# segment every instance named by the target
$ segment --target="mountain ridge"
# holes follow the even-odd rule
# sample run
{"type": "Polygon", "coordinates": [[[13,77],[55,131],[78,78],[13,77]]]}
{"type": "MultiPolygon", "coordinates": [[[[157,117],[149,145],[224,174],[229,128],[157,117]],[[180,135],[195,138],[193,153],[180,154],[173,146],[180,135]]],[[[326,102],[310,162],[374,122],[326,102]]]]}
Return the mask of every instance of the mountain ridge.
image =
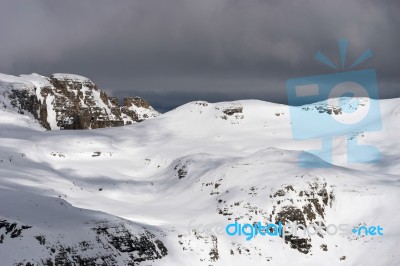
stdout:
{"type": "Polygon", "coordinates": [[[158,116],[159,114],[147,101],[139,97],[126,97],[121,105],[116,97],[110,97],[88,78],[72,74],[56,73],[48,77],[35,74],[15,76],[10,75],[0,74],[0,107],[3,109],[12,109],[22,114],[26,112],[39,122],[44,128],[49,130],[66,129],[93,129],[98,128],[122,126],[140,122],[144,120],[158,116]]]}

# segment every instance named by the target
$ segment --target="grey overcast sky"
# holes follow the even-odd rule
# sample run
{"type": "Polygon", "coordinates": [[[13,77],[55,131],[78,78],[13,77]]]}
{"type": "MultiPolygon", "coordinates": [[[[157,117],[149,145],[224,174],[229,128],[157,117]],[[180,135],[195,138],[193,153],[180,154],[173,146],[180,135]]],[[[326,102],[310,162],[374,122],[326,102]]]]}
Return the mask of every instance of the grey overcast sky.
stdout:
{"type": "Polygon", "coordinates": [[[356,69],[373,68],[377,71],[381,98],[400,97],[400,1],[368,0],[180,0],[0,0],[0,72],[10,74],[38,73],[44,75],[60,72],[80,74],[88,77],[113,96],[121,97],[138,95],[147,99],[159,110],[164,111],[193,100],[222,101],[251,98],[286,103],[285,82],[288,78],[336,72],[313,59],[319,49],[336,63],[340,63],[339,50],[337,44],[339,38],[349,39],[348,62],[352,62],[369,47],[375,56],[356,69]]]}

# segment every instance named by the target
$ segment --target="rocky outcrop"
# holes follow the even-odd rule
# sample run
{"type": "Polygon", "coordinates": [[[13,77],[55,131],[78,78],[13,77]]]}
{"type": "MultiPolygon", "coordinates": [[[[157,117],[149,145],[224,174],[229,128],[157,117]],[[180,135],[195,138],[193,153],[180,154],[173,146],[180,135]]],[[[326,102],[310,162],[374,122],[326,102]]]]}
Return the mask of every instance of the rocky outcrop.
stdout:
{"type": "Polygon", "coordinates": [[[20,113],[29,113],[35,118],[47,129],[91,129],[121,126],[140,122],[146,119],[158,116],[160,114],[152,108],[148,102],[139,97],[128,97],[124,99],[124,103],[121,107],[117,98],[108,96],[105,92],[101,90],[89,79],[81,76],[69,74],[54,74],[49,78],[35,74],[16,77],[7,75],[0,75],[0,92],[2,96],[0,99],[3,103],[3,108],[11,108],[16,110],[20,113]]]}
{"type": "MultiPolygon", "coordinates": [[[[299,189],[291,185],[286,186],[276,191],[270,197],[272,200],[273,206],[273,210],[268,219],[276,224],[280,222],[284,225],[294,223],[307,227],[313,224],[320,226],[326,233],[325,209],[332,206],[333,201],[335,199],[332,188],[328,186],[325,180],[320,180],[316,179],[309,183],[308,186],[303,189],[299,189]]],[[[285,243],[290,245],[291,248],[296,249],[300,252],[306,254],[310,252],[312,245],[312,238],[300,233],[294,232],[289,232],[291,233],[284,236],[285,243]]],[[[321,239],[325,237],[319,232],[315,235],[321,239]]]]}
{"type": "Polygon", "coordinates": [[[0,265],[33,265],[37,266],[54,265],[102,265],[106,266],[125,265],[148,265],[167,256],[169,252],[164,242],[164,232],[154,227],[149,227],[105,213],[77,208],[59,198],[31,194],[27,192],[17,192],[12,190],[0,189],[0,201],[2,205],[0,216],[0,265]]]}
{"type": "Polygon", "coordinates": [[[42,246],[41,250],[40,259],[23,259],[14,265],[118,265],[118,261],[124,260],[127,265],[137,265],[138,262],[159,260],[168,255],[168,251],[164,244],[151,233],[145,230],[139,233],[134,233],[129,229],[122,222],[117,224],[107,221],[91,221],[92,227],[87,234],[87,239],[73,243],[65,240],[65,236],[62,234],[54,236],[53,234],[47,235],[44,233],[38,235],[24,234],[24,230],[39,230],[33,226],[20,225],[15,222],[10,222],[6,220],[0,220],[0,248],[3,244],[7,244],[15,239],[28,243],[32,246],[42,246]]]}

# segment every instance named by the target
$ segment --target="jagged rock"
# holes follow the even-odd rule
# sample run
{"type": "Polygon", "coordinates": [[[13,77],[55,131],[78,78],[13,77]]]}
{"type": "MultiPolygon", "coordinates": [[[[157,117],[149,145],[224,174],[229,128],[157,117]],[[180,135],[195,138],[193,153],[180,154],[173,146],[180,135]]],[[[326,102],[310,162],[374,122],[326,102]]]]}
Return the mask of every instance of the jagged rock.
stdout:
{"type": "Polygon", "coordinates": [[[315,110],[319,112],[317,113],[326,113],[330,115],[341,115],[342,113],[342,108],[341,108],[337,106],[319,105],[315,105],[317,106],[308,106],[302,107],[302,110],[307,111],[311,111],[315,110]]]}
{"type": "MultiPolygon", "coordinates": [[[[61,233],[57,239],[43,235],[36,235],[34,237],[40,245],[44,247],[42,259],[38,260],[32,259],[31,261],[23,260],[15,265],[107,265],[117,265],[117,261],[122,254],[126,254],[126,265],[137,265],[138,262],[159,260],[168,255],[168,251],[164,244],[151,233],[146,230],[142,233],[135,234],[122,223],[117,224],[106,221],[95,221],[96,226],[90,229],[96,234],[95,240],[91,238],[88,233],[88,240],[77,243],[65,243],[64,238],[61,233]],[[104,250],[97,252],[100,246],[104,250]],[[46,257],[46,251],[51,253],[46,257]]],[[[29,243],[28,236],[22,234],[23,230],[32,228],[32,226],[21,226],[14,222],[10,222],[6,220],[0,220],[0,244],[3,244],[5,237],[9,241],[13,238],[20,237],[22,241],[29,243]]],[[[38,228],[33,229],[38,231],[38,228]]]]}
{"type": "Polygon", "coordinates": [[[4,228],[4,232],[1,232],[0,237],[0,243],[1,245],[4,241],[5,237],[6,237],[9,235],[10,238],[13,238],[20,237],[23,230],[25,230],[31,228],[31,226],[24,225],[20,226],[18,226],[18,224],[14,222],[14,223],[9,222],[6,220],[0,220],[0,229],[1,231],[3,227],[4,228]]]}
{"type": "Polygon", "coordinates": [[[243,108],[243,106],[239,103],[231,103],[227,104],[221,104],[215,107],[216,110],[221,112],[220,118],[224,119],[222,120],[227,120],[231,122],[231,124],[236,124],[240,123],[237,121],[244,119],[243,108]]]}
{"type": "Polygon", "coordinates": [[[129,107],[127,108],[134,106],[138,107],[149,108],[150,106],[148,102],[143,99],[139,97],[126,97],[124,100],[124,106],[129,107]]]}
{"type": "Polygon", "coordinates": [[[92,129],[108,127],[116,127],[136,123],[160,114],[152,108],[148,102],[139,97],[129,97],[125,98],[123,106],[120,106],[117,98],[108,96],[105,92],[101,90],[89,79],[81,76],[69,74],[54,74],[49,78],[35,74],[23,76],[17,77],[6,75],[0,75],[0,92],[3,96],[0,100],[3,104],[4,108],[12,108],[16,110],[20,113],[29,113],[43,125],[47,129],[92,129]]]}
{"type": "MultiPolygon", "coordinates": [[[[270,196],[276,204],[273,208],[272,214],[270,216],[270,220],[276,222],[274,223],[282,222],[282,224],[296,223],[300,225],[307,226],[313,223],[320,225],[325,225],[325,208],[332,204],[334,198],[333,191],[328,192],[328,186],[326,181],[316,179],[309,183],[305,190],[298,191],[294,185],[288,185],[273,192],[271,196],[270,196]]],[[[290,248],[297,249],[300,253],[308,254],[312,246],[311,243],[311,238],[301,237],[291,234],[284,237],[285,243],[290,244],[290,248]]],[[[324,237],[317,233],[318,237],[324,237]]],[[[324,250],[326,247],[320,247],[324,250]]]]}
{"type": "Polygon", "coordinates": [[[237,107],[228,107],[222,111],[224,112],[222,113],[226,113],[225,114],[230,116],[236,113],[242,113],[243,109],[243,107],[239,106],[237,107]]]}

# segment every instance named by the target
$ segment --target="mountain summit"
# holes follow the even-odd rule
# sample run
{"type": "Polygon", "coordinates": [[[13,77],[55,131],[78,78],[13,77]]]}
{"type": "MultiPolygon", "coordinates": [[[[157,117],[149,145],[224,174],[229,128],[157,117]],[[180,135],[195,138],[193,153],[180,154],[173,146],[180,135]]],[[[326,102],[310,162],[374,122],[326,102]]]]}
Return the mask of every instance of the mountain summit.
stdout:
{"type": "Polygon", "coordinates": [[[23,114],[27,114],[38,120],[41,125],[48,130],[67,129],[92,129],[127,125],[140,122],[146,119],[155,117],[160,114],[152,108],[148,102],[139,97],[125,97],[122,107],[116,97],[110,97],[88,78],[78,75],[57,73],[49,77],[42,76],[37,74],[14,76],[10,75],[0,74],[0,108],[9,109],[23,114]]]}

